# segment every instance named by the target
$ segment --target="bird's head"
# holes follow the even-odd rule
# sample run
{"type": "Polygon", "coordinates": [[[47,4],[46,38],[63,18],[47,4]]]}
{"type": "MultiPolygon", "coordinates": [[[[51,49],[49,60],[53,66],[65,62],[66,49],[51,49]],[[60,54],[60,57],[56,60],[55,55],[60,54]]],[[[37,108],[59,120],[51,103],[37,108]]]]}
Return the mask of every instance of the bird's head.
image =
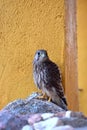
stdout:
{"type": "Polygon", "coordinates": [[[48,55],[46,50],[39,50],[37,51],[36,52],[34,58],[34,62],[39,62],[37,63],[42,62],[43,62],[47,60],[48,59],[49,59],[48,55]]]}

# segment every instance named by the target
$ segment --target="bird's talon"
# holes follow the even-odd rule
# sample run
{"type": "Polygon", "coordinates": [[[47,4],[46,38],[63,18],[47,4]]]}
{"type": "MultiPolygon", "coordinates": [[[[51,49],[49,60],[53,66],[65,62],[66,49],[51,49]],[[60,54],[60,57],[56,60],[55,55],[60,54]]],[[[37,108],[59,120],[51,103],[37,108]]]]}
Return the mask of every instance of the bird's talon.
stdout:
{"type": "Polygon", "coordinates": [[[47,99],[47,95],[45,94],[42,95],[37,97],[39,99],[47,99]]]}
{"type": "Polygon", "coordinates": [[[51,97],[49,97],[48,102],[51,102],[51,97]]]}

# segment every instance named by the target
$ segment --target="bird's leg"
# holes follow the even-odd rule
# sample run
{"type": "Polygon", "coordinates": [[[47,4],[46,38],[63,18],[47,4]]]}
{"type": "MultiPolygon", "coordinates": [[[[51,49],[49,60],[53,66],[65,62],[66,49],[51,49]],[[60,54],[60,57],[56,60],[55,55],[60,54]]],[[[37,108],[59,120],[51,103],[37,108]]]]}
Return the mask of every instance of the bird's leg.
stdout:
{"type": "Polygon", "coordinates": [[[47,99],[47,97],[46,93],[42,93],[42,95],[37,97],[39,99],[47,99]]]}
{"type": "Polygon", "coordinates": [[[53,98],[49,97],[48,100],[48,102],[51,102],[51,99],[53,98]]]}
{"type": "Polygon", "coordinates": [[[42,95],[43,94],[42,90],[39,90],[40,94],[42,95]]]}

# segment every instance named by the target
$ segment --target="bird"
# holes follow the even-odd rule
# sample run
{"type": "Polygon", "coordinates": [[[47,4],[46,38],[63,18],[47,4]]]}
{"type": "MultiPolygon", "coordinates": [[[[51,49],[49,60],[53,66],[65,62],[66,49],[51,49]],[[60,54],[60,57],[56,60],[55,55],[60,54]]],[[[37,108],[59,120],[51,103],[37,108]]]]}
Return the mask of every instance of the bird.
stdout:
{"type": "Polygon", "coordinates": [[[61,73],[59,68],[57,64],[50,60],[50,59],[46,50],[42,49],[41,50],[37,50],[34,56],[33,65],[33,75],[34,81],[38,89],[42,91],[43,95],[42,97],[45,98],[43,97],[48,97],[48,101],[52,101],[54,103],[58,105],[65,110],[67,110],[67,103],[66,98],[64,93],[64,89],[62,83],[61,73]]]}

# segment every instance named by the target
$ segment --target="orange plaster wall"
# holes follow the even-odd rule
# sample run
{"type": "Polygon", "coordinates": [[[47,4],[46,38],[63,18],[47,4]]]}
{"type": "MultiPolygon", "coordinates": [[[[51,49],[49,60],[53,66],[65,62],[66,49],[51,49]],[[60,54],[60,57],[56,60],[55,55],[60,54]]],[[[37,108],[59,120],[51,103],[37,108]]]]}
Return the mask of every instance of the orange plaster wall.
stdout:
{"type": "Polygon", "coordinates": [[[34,54],[37,49],[47,49],[50,57],[54,61],[60,66],[62,73],[64,73],[63,57],[64,43],[64,0],[1,0],[0,3],[0,108],[4,107],[6,104],[15,99],[21,98],[25,98],[26,97],[34,91],[37,91],[33,81],[32,70],[32,63],[34,54]]]}
{"type": "Polygon", "coordinates": [[[79,103],[80,111],[82,111],[87,114],[87,0],[78,0],[77,3],[77,30],[78,46],[78,73],[79,89],[83,91],[79,91],[79,103]]]}

